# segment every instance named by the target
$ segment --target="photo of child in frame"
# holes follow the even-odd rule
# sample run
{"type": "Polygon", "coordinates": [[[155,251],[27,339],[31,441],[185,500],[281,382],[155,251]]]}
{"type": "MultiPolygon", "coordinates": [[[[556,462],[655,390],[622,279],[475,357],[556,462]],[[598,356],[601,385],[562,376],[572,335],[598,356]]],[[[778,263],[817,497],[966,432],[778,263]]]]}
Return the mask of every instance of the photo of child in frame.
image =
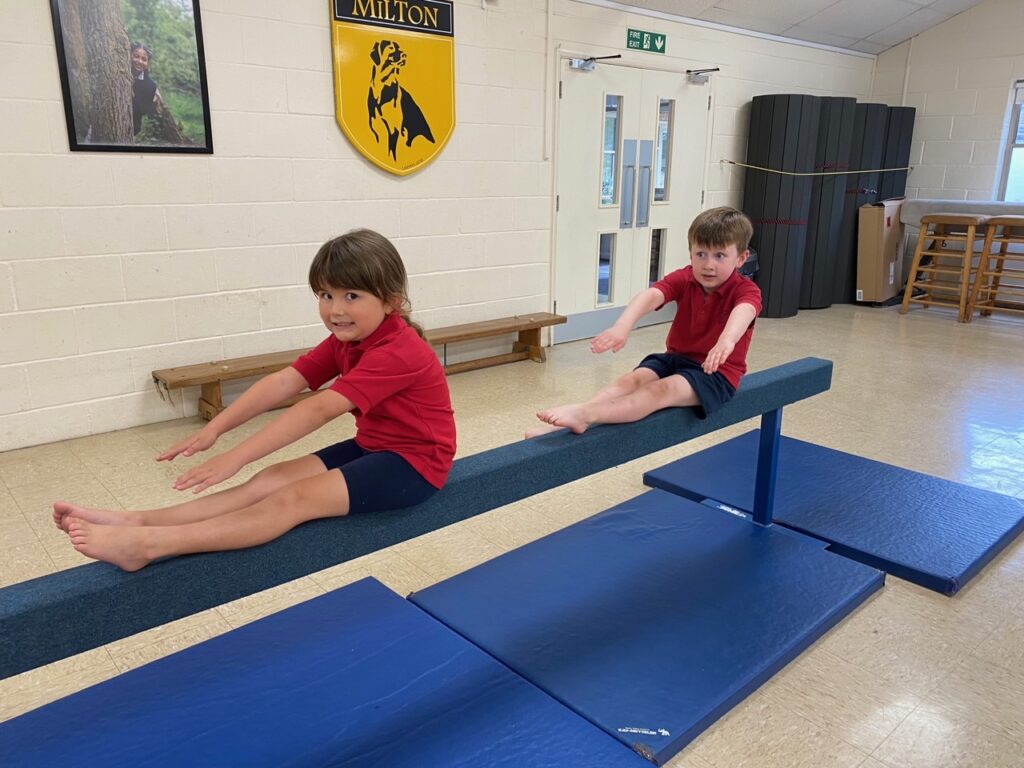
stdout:
{"type": "Polygon", "coordinates": [[[51,0],[70,150],[103,151],[213,153],[198,0],[51,0]]]}

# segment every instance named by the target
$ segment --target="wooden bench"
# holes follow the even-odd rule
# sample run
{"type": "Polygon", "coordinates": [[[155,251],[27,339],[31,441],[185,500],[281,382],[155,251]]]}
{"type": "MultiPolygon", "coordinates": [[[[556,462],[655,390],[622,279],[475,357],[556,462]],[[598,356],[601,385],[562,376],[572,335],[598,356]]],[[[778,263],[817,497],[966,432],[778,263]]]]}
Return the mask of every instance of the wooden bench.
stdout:
{"type": "MultiPolygon", "coordinates": [[[[444,327],[425,331],[426,339],[431,345],[442,347],[442,359],[446,373],[450,374],[528,359],[542,363],[546,358],[545,351],[541,344],[541,328],[566,323],[566,317],[543,312],[444,327]],[[447,344],[497,336],[517,332],[512,352],[450,364],[447,361],[447,344]]],[[[223,360],[153,371],[152,376],[158,387],[166,391],[200,385],[199,415],[208,420],[213,418],[224,409],[221,386],[223,382],[262,376],[285,368],[301,355],[308,352],[309,348],[291,350],[223,360]]],[[[305,393],[282,404],[288,405],[311,393],[305,393]]]]}
{"type": "Polygon", "coordinates": [[[527,359],[542,363],[546,358],[545,350],[541,345],[541,328],[566,323],[567,317],[544,312],[450,326],[424,331],[429,344],[443,347],[442,358],[446,373],[450,374],[527,359]],[[447,364],[447,344],[497,336],[517,332],[512,352],[451,364],[447,364]]]}

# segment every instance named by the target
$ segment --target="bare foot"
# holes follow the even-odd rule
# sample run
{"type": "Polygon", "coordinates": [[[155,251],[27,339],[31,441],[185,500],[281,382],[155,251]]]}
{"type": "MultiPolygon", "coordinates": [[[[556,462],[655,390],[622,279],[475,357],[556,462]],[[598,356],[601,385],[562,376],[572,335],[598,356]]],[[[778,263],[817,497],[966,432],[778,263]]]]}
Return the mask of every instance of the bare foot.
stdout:
{"type": "Polygon", "coordinates": [[[148,535],[148,529],[140,527],[94,524],[73,516],[67,518],[67,529],[73,545],[77,551],[92,558],[114,564],[127,572],[137,571],[151,562],[153,558],[147,558],[142,554],[145,548],[145,539],[148,535]]]}
{"type": "Polygon", "coordinates": [[[524,437],[528,439],[532,438],[560,430],[564,428],[553,424],[545,424],[545,425],[526,431],[524,437]]]}
{"type": "Polygon", "coordinates": [[[537,415],[540,420],[554,426],[568,428],[576,434],[583,434],[592,423],[586,419],[582,404],[569,404],[538,412],[537,415]]]}
{"type": "Polygon", "coordinates": [[[108,510],[87,508],[66,502],[60,501],[53,504],[53,517],[55,525],[67,533],[67,518],[71,516],[93,523],[108,525],[142,525],[142,519],[137,513],[114,510],[108,510]]]}

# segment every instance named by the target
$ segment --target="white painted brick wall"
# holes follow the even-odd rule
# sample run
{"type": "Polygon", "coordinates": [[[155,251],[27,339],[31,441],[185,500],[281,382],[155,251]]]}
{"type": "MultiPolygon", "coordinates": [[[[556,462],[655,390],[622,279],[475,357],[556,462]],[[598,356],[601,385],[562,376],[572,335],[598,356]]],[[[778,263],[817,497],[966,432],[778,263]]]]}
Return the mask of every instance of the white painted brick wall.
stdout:
{"type": "MultiPolygon", "coordinates": [[[[317,300],[309,287],[303,285],[280,288],[268,288],[258,292],[259,328],[266,330],[293,327],[310,324],[310,318],[318,319],[317,300]]],[[[248,296],[253,294],[238,294],[248,296]]]]}
{"type": "Polygon", "coordinates": [[[415,199],[402,201],[396,206],[400,224],[400,233],[402,237],[415,237],[431,235],[445,235],[458,231],[460,216],[459,206],[456,202],[448,200],[415,199]]]}
{"type": "Polygon", "coordinates": [[[26,366],[32,408],[39,408],[131,393],[133,388],[131,358],[129,350],[120,350],[115,352],[103,353],[48,360],[31,363],[26,366]]]}
{"type": "Polygon", "coordinates": [[[0,415],[16,413],[31,410],[31,403],[25,366],[0,366],[0,415]]]}
{"type": "Polygon", "coordinates": [[[79,353],[131,348],[176,341],[178,337],[175,325],[174,301],[141,301],[128,303],[81,307],[73,310],[75,328],[79,343],[79,353]]]}
{"type": "MultiPolygon", "coordinates": [[[[1014,81],[1024,77],[1024,4],[1020,0],[987,0],[914,38],[904,103],[918,108],[907,194],[921,198],[991,200],[997,192],[1001,140],[1006,122],[1010,94],[1014,81]]],[[[872,97],[893,104],[900,104],[909,43],[904,43],[878,56],[878,71],[887,73],[883,79],[876,75],[872,97]]]]}
{"type": "MultiPolygon", "coordinates": [[[[33,155],[4,154],[0,159],[0,177],[6,181],[0,188],[0,202],[5,207],[82,206],[109,205],[115,203],[111,158],[105,156],[33,155]]],[[[0,71],[4,67],[0,61],[0,71]]]]}
{"type": "Polygon", "coordinates": [[[256,331],[261,328],[261,301],[259,292],[245,292],[243,293],[223,293],[177,299],[174,303],[174,315],[177,337],[181,340],[207,338],[213,336],[228,336],[233,334],[256,331]]]}
{"type": "Polygon", "coordinates": [[[5,365],[77,354],[79,350],[75,324],[75,310],[36,312],[16,312],[0,315],[0,348],[5,365]]]}
{"type": "MultiPolygon", "coordinates": [[[[54,98],[59,96],[59,75],[52,45],[40,44],[25,44],[17,43],[0,43],[0,91],[5,98],[18,99],[39,99],[42,95],[54,98]]],[[[12,29],[14,24],[8,24],[6,17],[2,26],[6,29],[12,29]]],[[[9,1],[5,6],[14,6],[9,1]]]]}
{"type": "Polygon", "coordinates": [[[205,157],[192,156],[186,158],[157,155],[125,156],[111,157],[111,162],[116,204],[123,206],[130,206],[142,203],[151,204],[209,203],[211,164],[205,157]]]}
{"type": "Polygon", "coordinates": [[[62,212],[62,226],[64,234],[64,254],[80,256],[117,253],[129,251],[147,251],[162,250],[168,248],[168,212],[175,209],[165,209],[158,206],[122,205],[110,207],[86,208],[81,207],[65,208],[62,212]]]}
{"type": "MultiPolygon", "coordinates": [[[[352,227],[369,226],[394,239],[409,268],[414,316],[430,328],[550,308],[552,160],[545,157],[553,105],[545,40],[547,0],[456,0],[457,126],[445,150],[431,166],[410,177],[397,178],[378,170],[354,151],[335,122],[327,3],[316,0],[204,0],[202,11],[215,156],[70,153],[47,2],[0,2],[0,348],[0,451],[196,413],[194,390],[161,398],[150,381],[152,369],[312,345],[324,337],[305,279],[319,243],[352,227]]],[[[751,95],[784,91],[866,97],[874,61],[562,0],[553,0],[552,44],[599,53],[622,53],[627,27],[665,30],[670,54],[646,61],[680,69],[701,65],[722,66],[709,89],[715,104],[707,205],[741,202],[743,173],[718,163],[720,155],[743,160],[751,95]]],[[[970,143],[978,158],[955,165],[989,166],[993,149],[979,138],[983,122],[958,122],[955,136],[953,114],[936,116],[932,138],[970,143]]],[[[984,87],[989,72],[1019,68],[1015,56],[1004,52],[998,62],[957,73],[973,90],[974,107],[997,101],[984,87]]],[[[505,341],[449,350],[450,361],[506,349],[505,341]]],[[[902,85],[902,70],[894,63],[888,80],[902,85]]],[[[955,80],[941,90],[961,90],[955,80]]]]}
{"type": "Polygon", "coordinates": [[[921,162],[923,166],[936,165],[949,165],[969,159],[973,146],[972,141],[932,140],[924,143],[924,150],[921,162]]]}
{"type": "Polygon", "coordinates": [[[211,251],[162,251],[157,253],[125,254],[121,259],[126,298],[132,301],[159,298],[171,298],[187,295],[207,293],[216,284],[217,276],[216,264],[211,251]]]}
{"type": "Polygon", "coordinates": [[[234,159],[216,158],[209,163],[212,184],[211,197],[213,203],[270,202],[293,199],[293,173],[292,162],[287,159],[234,159]]]}
{"type": "Polygon", "coordinates": [[[78,306],[84,304],[125,301],[125,293],[120,260],[117,256],[65,258],[13,262],[13,286],[18,298],[18,309],[28,310],[78,306]]]}
{"type": "MultiPolygon", "coordinates": [[[[216,269],[216,283],[219,290],[237,290],[294,285],[297,281],[302,283],[305,291],[305,280],[308,273],[308,263],[315,253],[313,249],[309,249],[309,258],[299,267],[295,248],[290,245],[271,246],[214,251],[213,258],[216,269]]],[[[208,263],[210,254],[206,253],[206,259],[208,263]]]]}
{"type": "Polygon", "coordinates": [[[0,263],[0,313],[9,313],[15,311],[16,307],[14,292],[14,282],[12,270],[12,264],[6,264],[0,263]]]}
{"type": "Polygon", "coordinates": [[[212,359],[242,357],[277,351],[310,347],[323,340],[322,325],[263,330],[259,333],[239,334],[223,338],[223,355],[209,358],[212,359]]]}
{"type": "Polygon", "coordinates": [[[4,119],[0,121],[0,145],[11,152],[26,153],[49,153],[51,148],[49,126],[49,111],[45,102],[20,101],[11,99],[4,102],[4,119]]]}
{"type": "Polygon", "coordinates": [[[0,260],[5,261],[49,257],[64,254],[61,214],[58,209],[22,209],[0,208],[0,260]]]}

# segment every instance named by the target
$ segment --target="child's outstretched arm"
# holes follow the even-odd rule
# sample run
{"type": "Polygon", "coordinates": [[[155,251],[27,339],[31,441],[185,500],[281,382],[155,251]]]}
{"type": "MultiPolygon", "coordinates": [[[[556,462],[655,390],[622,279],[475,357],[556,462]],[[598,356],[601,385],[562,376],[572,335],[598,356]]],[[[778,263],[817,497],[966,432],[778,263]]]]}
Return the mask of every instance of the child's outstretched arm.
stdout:
{"type": "Polygon", "coordinates": [[[625,345],[629,335],[639,320],[647,314],[657,309],[666,302],[665,296],[659,289],[651,287],[636,295],[630,302],[612,327],[600,334],[591,341],[591,351],[600,354],[610,349],[614,352],[620,351],[625,345]]]}
{"type": "Polygon", "coordinates": [[[702,365],[703,370],[708,374],[714,373],[730,356],[737,342],[741,338],[755,318],[758,310],[750,303],[740,303],[735,306],[730,314],[725,327],[714,346],[708,353],[702,365]]]}
{"type": "Polygon", "coordinates": [[[259,380],[200,430],[174,445],[157,457],[158,461],[172,460],[179,455],[187,457],[210,448],[220,436],[254,417],[274,408],[307,388],[307,380],[294,368],[290,366],[282,370],[270,374],[259,380]]]}
{"type": "Polygon", "coordinates": [[[233,448],[187,471],[175,481],[174,486],[178,491],[193,488],[194,494],[231,477],[245,466],[309,434],[335,418],[354,409],[355,405],[340,393],[327,389],[297,403],[259,431],[233,448]]]}

